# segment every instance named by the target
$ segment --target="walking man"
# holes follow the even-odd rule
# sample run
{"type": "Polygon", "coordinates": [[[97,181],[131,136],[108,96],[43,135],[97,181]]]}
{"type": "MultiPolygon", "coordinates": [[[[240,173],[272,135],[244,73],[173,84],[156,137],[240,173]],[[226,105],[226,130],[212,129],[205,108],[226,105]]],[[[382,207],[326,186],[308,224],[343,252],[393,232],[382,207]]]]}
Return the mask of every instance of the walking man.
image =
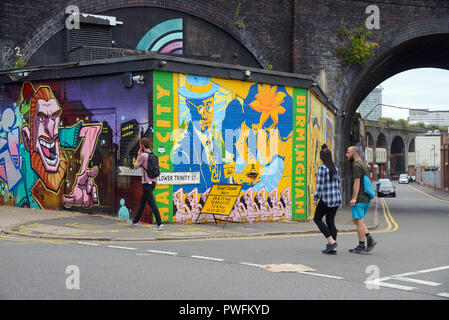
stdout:
{"type": "Polygon", "coordinates": [[[353,178],[352,197],[350,203],[352,214],[352,220],[356,226],[359,240],[358,246],[353,249],[350,249],[349,252],[358,254],[363,253],[370,252],[377,243],[369,233],[364,221],[365,216],[368,210],[370,203],[370,197],[364,192],[363,179],[364,174],[369,176],[369,167],[360,157],[360,151],[358,147],[354,146],[350,146],[347,150],[346,157],[353,165],[353,178]],[[364,245],[366,240],[366,246],[364,245]]]}
{"type": "Polygon", "coordinates": [[[140,219],[147,201],[148,202],[156,219],[156,225],[151,229],[159,231],[164,229],[161,220],[160,214],[155,201],[154,197],[153,192],[156,186],[157,178],[150,178],[147,172],[148,157],[151,152],[150,145],[150,140],[147,138],[141,138],[140,141],[140,147],[137,159],[134,164],[134,169],[142,168],[142,179],[143,193],[142,197],[140,201],[140,206],[136,215],[136,216],[132,222],[130,222],[132,227],[136,227],[140,219]]]}

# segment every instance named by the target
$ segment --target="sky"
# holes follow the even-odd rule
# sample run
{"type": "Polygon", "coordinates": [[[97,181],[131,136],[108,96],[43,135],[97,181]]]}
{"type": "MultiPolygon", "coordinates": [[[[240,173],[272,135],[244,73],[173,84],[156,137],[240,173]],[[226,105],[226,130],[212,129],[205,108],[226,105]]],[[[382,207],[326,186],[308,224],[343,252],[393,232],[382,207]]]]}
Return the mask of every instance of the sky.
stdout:
{"type": "MultiPolygon", "coordinates": [[[[381,83],[380,85],[383,89],[382,94],[382,103],[394,106],[410,108],[436,110],[449,110],[449,70],[430,68],[411,69],[410,70],[397,74],[381,83]]],[[[392,118],[396,120],[408,118],[408,110],[404,110],[391,107],[382,106],[382,116],[392,118]]]]}

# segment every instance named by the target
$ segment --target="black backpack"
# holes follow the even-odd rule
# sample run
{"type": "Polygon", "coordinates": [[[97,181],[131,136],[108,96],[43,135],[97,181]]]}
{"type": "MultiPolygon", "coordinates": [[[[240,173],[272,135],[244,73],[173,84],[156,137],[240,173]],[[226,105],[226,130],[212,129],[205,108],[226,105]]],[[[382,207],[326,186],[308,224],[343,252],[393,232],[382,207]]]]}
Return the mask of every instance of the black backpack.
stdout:
{"type": "Polygon", "coordinates": [[[145,152],[148,154],[147,171],[149,177],[152,178],[156,178],[160,175],[160,171],[159,160],[157,156],[152,152],[145,152]]]}

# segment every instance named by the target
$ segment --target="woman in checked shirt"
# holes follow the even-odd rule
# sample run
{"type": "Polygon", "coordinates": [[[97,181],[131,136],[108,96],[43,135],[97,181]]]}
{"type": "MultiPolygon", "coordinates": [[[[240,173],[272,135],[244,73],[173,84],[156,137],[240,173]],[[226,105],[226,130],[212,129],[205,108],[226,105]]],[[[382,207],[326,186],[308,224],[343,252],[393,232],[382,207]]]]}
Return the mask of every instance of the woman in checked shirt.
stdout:
{"type": "Polygon", "coordinates": [[[320,157],[323,163],[320,165],[316,174],[316,189],[314,195],[314,204],[317,205],[315,213],[314,220],[320,230],[328,241],[325,248],[322,252],[326,254],[336,254],[336,250],[337,244],[336,240],[337,236],[337,230],[335,224],[335,216],[339,207],[342,203],[342,199],[340,189],[340,174],[338,169],[334,164],[332,160],[332,154],[325,143],[321,146],[320,157]],[[326,223],[322,222],[324,215],[326,218],[326,223]]]}

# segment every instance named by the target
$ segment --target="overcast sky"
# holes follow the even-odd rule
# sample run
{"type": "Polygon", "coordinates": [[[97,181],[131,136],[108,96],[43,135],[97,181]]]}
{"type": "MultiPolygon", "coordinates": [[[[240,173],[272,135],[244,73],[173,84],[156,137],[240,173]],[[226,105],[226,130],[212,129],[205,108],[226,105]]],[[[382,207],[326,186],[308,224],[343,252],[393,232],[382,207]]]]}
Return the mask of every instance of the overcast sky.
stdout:
{"type": "MultiPolygon", "coordinates": [[[[411,108],[435,110],[449,110],[449,71],[441,69],[427,68],[420,68],[406,71],[398,74],[384,81],[379,85],[383,88],[382,95],[382,103],[395,106],[411,108]]],[[[408,110],[403,110],[395,108],[383,106],[382,116],[397,119],[407,119],[408,115],[408,110]]]]}

